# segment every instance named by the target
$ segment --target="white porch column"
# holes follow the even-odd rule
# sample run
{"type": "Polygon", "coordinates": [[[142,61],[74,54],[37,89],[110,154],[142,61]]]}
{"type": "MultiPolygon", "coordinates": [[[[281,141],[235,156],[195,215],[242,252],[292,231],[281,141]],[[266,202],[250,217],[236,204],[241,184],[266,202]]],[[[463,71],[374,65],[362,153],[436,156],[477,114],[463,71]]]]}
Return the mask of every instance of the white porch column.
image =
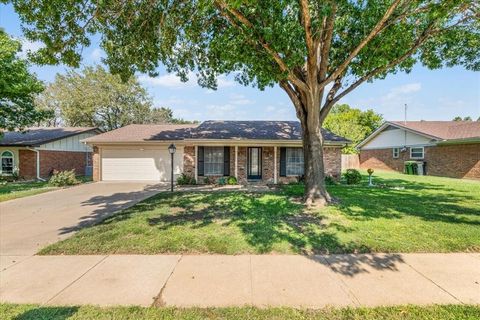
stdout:
{"type": "Polygon", "coordinates": [[[274,184],[277,184],[277,148],[278,147],[274,146],[274,184]]]}
{"type": "Polygon", "coordinates": [[[239,179],[238,178],[238,146],[235,146],[235,163],[234,172],[235,178],[239,179]]]}
{"type": "Polygon", "coordinates": [[[194,175],[195,181],[199,182],[198,181],[198,167],[197,169],[198,163],[198,147],[196,144],[194,148],[195,151],[193,152],[195,153],[194,158],[194,167],[195,177],[194,175]]]}

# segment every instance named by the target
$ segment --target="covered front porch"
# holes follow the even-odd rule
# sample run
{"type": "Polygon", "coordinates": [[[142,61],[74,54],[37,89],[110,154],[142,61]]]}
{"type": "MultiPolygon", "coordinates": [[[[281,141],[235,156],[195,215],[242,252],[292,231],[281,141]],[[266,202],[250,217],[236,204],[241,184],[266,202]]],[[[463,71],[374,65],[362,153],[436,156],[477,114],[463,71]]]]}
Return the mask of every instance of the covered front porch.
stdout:
{"type": "MultiPolygon", "coordinates": [[[[192,145],[186,145],[184,151],[184,174],[194,177],[198,184],[212,183],[223,177],[234,176],[240,184],[248,184],[252,183],[271,184],[287,183],[297,181],[303,175],[304,169],[303,150],[300,142],[280,143],[275,144],[259,143],[252,144],[240,143],[229,143],[221,142],[213,143],[209,142],[192,145]]],[[[340,148],[325,147],[325,154],[326,170],[328,174],[335,176],[340,173],[340,164],[335,165],[335,156],[340,163],[340,148]]]]}

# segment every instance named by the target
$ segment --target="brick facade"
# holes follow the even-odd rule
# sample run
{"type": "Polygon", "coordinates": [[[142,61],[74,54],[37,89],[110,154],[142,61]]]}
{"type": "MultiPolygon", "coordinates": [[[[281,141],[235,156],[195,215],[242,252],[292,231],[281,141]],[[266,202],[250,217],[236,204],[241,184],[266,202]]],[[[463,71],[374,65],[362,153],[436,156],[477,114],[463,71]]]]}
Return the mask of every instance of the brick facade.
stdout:
{"type": "MultiPolygon", "coordinates": [[[[480,144],[464,144],[460,145],[445,145],[424,147],[424,158],[422,161],[426,162],[427,175],[443,176],[457,178],[465,178],[480,179],[480,144]]],[[[410,159],[410,150],[408,149],[404,152],[400,152],[398,159],[394,159],[392,153],[392,147],[387,149],[367,150],[361,150],[360,155],[360,166],[363,170],[369,168],[402,172],[404,171],[404,162],[410,160],[418,160],[416,159],[410,159]]]]}
{"type": "Polygon", "coordinates": [[[53,170],[61,171],[74,169],[77,175],[85,175],[85,168],[87,164],[87,158],[92,158],[87,155],[87,152],[76,152],[58,151],[42,150],[39,151],[40,159],[40,174],[42,178],[48,178],[52,174],[53,170]]]}
{"type": "MultiPolygon", "coordinates": [[[[326,147],[324,150],[324,162],[326,173],[338,179],[341,174],[341,147],[326,147]]],[[[262,147],[262,183],[274,183],[274,146],[270,147],[262,147]]],[[[240,184],[247,184],[247,147],[238,147],[237,162],[237,179],[240,184]]],[[[195,148],[192,146],[186,146],[184,149],[184,173],[193,177],[195,173],[196,158],[195,157],[195,148]]],[[[277,147],[277,181],[280,183],[286,183],[299,180],[297,177],[280,177],[280,147],[277,147]]],[[[235,147],[231,146],[230,149],[230,175],[235,176],[235,147]]],[[[216,180],[221,177],[209,176],[209,178],[216,180]]],[[[198,183],[203,183],[203,177],[199,177],[198,183]]]]}
{"type": "Polygon", "coordinates": [[[36,170],[36,154],[34,151],[28,150],[21,150],[23,149],[19,150],[19,175],[24,179],[28,180],[35,179],[37,175],[36,170]]]}
{"type": "MultiPolygon", "coordinates": [[[[91,161],[92,157],[89,153],[83,152],[52,151],[48,150],[39,150],[40,168],[40,177],[46,179],[51,175],[53,170],[61,171],[75,169],[76,175],[84,175],[86,165],[91,165],[91,161]]],[[[19,151],[19,173],[22,178],[27,180],[36,179],[37,175],[37,157],[36,152],[31,150],[21,149],[19,151]]]]}
{"type": "Polygon", "coordinates": [[[95,146],[93,148],[93,152],[91,157],[92,161],[93,173],[92,179],[96,182],[101,180],[100,165],[100,161],[101,161],[100,157],[99,148],[95,146]]]}

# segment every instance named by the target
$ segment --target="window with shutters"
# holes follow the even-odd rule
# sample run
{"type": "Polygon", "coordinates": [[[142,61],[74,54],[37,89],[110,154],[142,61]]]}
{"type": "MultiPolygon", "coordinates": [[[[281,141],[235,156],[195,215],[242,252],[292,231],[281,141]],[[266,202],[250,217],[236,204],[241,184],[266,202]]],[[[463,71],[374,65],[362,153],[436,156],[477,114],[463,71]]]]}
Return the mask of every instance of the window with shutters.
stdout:
{"type": "Polygon", "coordinates": [[[224,169],[224,147],[204,147],[204,175],[223,175],[224,169]]]}
{"type": "Polygon", "coordinates": [[[301,148],[286,148],[286,175],[289,176],[302,176],[304,173],[304,158],[303,149],[301,148]]]}

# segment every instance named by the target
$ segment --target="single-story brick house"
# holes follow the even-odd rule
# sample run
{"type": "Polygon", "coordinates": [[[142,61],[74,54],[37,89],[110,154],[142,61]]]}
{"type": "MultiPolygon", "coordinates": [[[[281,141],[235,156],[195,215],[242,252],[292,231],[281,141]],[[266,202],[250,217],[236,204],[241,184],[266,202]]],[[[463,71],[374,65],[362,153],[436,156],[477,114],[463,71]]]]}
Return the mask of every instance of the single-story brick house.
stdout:
{"type": "Polygon", "coordinates": [[[360,151],[360,166],[364,169],[369,168],[389,170],[404,172],[405,161],[417,161],[424,166],[424,173],[430,175],[463,178],[480,179],[480,122],[476,121],[390,121],[385,123],[357,146],[360,151]]]}
{"type": "MultiPolygon", "coordinates": [[[[168,146],[173,143],[176,147],[174,158],[174,175],[178,176],[182,173],[195,178],[198,183],[205,183],[205,177],[215,180],[223,176],[235,176],[241,184],[253,181],[264,183],[279,183],[295,180],[302,175],[304,170],[300,122],[292,121],[207,121],[197,125],[131,125],[83,140],[93,147],[93,180],[143,180],[170,181],[171,163],[168,146]]],[[[324,159],[327,174],[339,178],[341,171],[341,150],[349,141],[324,129],[323,134],[325,140],[324,159]]]]}
{"type": "Polygon", "coordinates": [[[0,175],[6,176],[11,175],[17,169],[20,177],[27,180],[34,179],[45,179],[49,177],[53,170],[68,170],[75,169],[76,173],[80,175],[85,175],[91,172],[91,158],[92,148],[79,141],[93,136],[102,132],[96,128],[88,127],[35,127],[26,129],[24,132],[14,131],[5,131],[0,138],[0,158],[1,164],[0,171],[0,175]]]}

